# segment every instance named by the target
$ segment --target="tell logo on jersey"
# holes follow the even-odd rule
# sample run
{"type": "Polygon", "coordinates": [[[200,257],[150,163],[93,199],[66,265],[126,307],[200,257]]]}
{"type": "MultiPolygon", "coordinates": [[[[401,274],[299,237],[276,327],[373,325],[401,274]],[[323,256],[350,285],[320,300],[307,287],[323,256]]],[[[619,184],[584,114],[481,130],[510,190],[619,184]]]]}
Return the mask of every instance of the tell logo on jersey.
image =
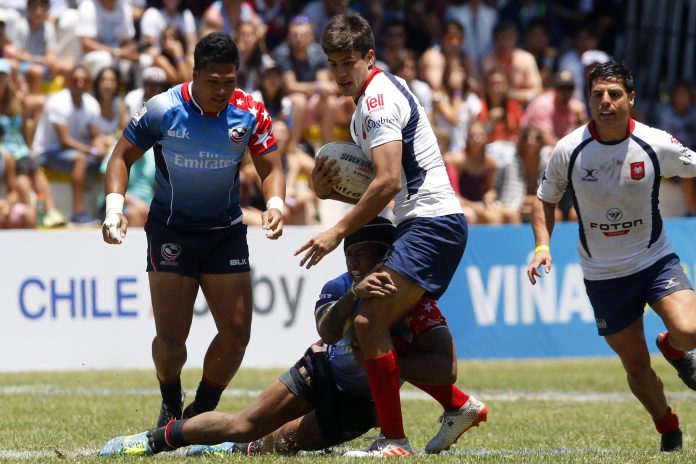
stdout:
{"type": "Polygon", "coordinates": [[[635,162],[630,164],[631,176],[631,178],[635,180],[639,180],[645,177],[645,171],[644,162],[635,162]]]}
{"type": "Polygon", "coordinates": [[[384,99],[383,94],[379,94],[375,97],[366,98],[365,102],[366,106],[368,112],[372,112],[372,111],[384,108],[384,99]]]}

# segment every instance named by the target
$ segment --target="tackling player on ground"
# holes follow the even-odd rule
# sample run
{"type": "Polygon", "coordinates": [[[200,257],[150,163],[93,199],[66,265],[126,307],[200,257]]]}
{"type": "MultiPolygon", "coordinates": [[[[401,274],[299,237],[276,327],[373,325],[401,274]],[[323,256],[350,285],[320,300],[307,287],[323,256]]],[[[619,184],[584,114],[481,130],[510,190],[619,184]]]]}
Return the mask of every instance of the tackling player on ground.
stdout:
{"type": "MultiPolygon", "coordinates": [[[[394,227],[388,220],[379,217],[344,240],[344,247],[347,272],[325,284],[317,301],[315,312],[317,328],[323,340],[312,345],[295,365],[265,389],[252,403],[236,414],[208,412],[187,420],[174,420],[165,427],[134,435],[117,437],[109,441],[99,453],[104,456],[125,455],[148,455],[192,444],[220,445],[191,447],[186,455],[207,455],[237,453],[254,454],[275,452],[280,453],[322,449],[354,439],[376,426],[375,413],[359,349],[354,342],[352,329],[347,329],[359,300],[363,302],[393,294],[395,288],[389,284],[384,273],[368,274],[381,259],[394,238],[394,227]]],[[[450,447],[463,432],[487,419],[487,408],[482,402],[460,390],[452,383],[456,376],[456,357],[451,335],[435,301],[423,297],[391,331],[398,352],[401,371],[403,377],[436,399],[445,410],[440,431],[426,446],[426,453],[437,453],[450,447]]]]}
{"type": "MultiPolygon", "coordinates": [[[[294,253],[303,255],[299,263],[310,269],[337,246],[343,238],[357,230],[377,215],[393,200],[397,226],[396,239],[378,272],[385,274],[398,291],[385,297],[366,300],[360,306],[354,320],[355,333],[365,359],[364,364],[378,416],[382,434],[363,454],[368,455],[411,454],[410,445],[404,433],[399,392],[400,367],[388,330],[399,320],[424,296],[437,300],[445,292],[464,252],[467,238],[467,225],[462,210],[450,184],[436,139],[425,112],[403,80],[376,67],[374,38],[368,22],[357,14],[334,16],[324,30],[321,43],[337,83],[342,93],[355,99],[356,107],[350,126],[351,136],[375,167],[376,176],[353,209],[330,229],[314,237],[294,253]]],[[[338,181],[331,165],[320,161],[315,166],[312,176],[317,196],[351,202],[331,190],[338,181]]]]}
{"type": "Polygon", "coordinates": [[[661,451],[681,450],[682,434],[677,416],[667,404],[662,383],[652,368],[644,333],[642,317],[645,305],[649,304],[669,330],[657,337],[658,347],[690,389],[696,389],[696,358],[690,351],[696,346],[696,295],[664,232],[658,204],[660,177],[696,177],[695,153],[667,133],[635,121],[629,116],[635,97],[633,76],[623,63],[610,62],[596,67],[589,76],[588,87],[592,121],[572,132],[558,142],[544,174],[533,209],[532,220],[536,246],[527,274],[533,285],[543,266],[547,274],[551,269],[550,237],[554,227],[554,207],[568,188],[578,217],[580,240],[578,248],[587,292],[594,311],[598,332],[618,355],[625,369],[630,389],[650,414],[661,437],[661,451]]]}
{"type": "Polygon", "coordinates": [[[264,106],[236,87],[239,56],[235,42],[225,33],[212,33],[199,40],[194,52],[194,79],[152,98],[132,119],[114,149],[106,171],[106,215],[102,230],[104,241],[114,244],[122,242],[128,226],[123,207],[130,166],[153,145],[157,165],[155,193],[145,229],[147,236],[147,266],[156,332],[152,345],[152,355],[163,398],[157,425],[165,425],[173,418],[189,417],[215,408],[224,389],[239,367],[249,338],[252,314],[252,291],[248,248],[240,203],[239,167],[246,149],[250,150],[254,165],[261,178],[268,209],[261,216],[269,239],[277,239],[282,234],[285,181],[270,118],[264,106]],[[209,347],[204,360],[203,374],[194,401],[184,409],[180,374],[187,356],[185,343],[192,323],[194,303],[200,287],[205,297],[218,330],[209,347]]]}

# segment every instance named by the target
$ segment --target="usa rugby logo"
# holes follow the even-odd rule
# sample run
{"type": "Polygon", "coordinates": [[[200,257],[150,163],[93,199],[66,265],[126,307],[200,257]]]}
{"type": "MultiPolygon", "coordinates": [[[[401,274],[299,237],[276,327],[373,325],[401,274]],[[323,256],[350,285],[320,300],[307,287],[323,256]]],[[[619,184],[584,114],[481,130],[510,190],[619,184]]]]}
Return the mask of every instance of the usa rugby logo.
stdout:
{"type": "Polygon", "coordinates": [[[182,250],[181,246],[177,244],[173,243],[166,243],[161,246],[161,252],[162,258],[166,261],[176,261],[180,254],[182,250]]]}
{"type": "Polygon", "coordinates": [[[644,162],[640,161],[642,162],[635,162],[630,164],[631,179],[635,180],[639,180],[644,178],[645,176],[645,171],[644,162]]]}
{"type": "Polygon", "coordinates": [[[243,126],[235,126],[235,127],[228,129],[228,135],[231,142],[236,145],[242,144],[243,141],[248,131],[248,128],[243,126]]]}

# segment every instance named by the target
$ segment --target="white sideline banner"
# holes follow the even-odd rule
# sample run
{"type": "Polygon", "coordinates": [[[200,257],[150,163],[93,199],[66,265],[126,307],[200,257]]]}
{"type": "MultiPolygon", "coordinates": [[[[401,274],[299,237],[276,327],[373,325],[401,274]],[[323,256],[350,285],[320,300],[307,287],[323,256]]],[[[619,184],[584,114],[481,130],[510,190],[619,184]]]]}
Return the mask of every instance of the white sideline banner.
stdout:
{"type": "MultiPolygon", "coordinates": [[[[44,370],[56,370],[152,368],[151,343],[155,332],[146,271],[146,239],[143,229],[130,229],[123,245],[108,245],[102,241],[100,229],[81,231],[3,231],[0,235],[0,372],[44,370]]],[[[254,302],[251,339],[243,362],[244,367],[288,367],[302,355],[307,346],[318,339],[313,318],[314,304],[325,282],[345,271],[342,245],[309,271],[299,267],[299,258],[291,254],[323,227],[285,227],[283,236],[277,241],[268,240],[260,227],[250,227],[248,231],[254,302]]],[[[194,319],[187,343],[188,357],[186,367],[202,367],[205,352],[216,331],[213,321],[204,298],[199,294],[195,307],[194,319]]]]}

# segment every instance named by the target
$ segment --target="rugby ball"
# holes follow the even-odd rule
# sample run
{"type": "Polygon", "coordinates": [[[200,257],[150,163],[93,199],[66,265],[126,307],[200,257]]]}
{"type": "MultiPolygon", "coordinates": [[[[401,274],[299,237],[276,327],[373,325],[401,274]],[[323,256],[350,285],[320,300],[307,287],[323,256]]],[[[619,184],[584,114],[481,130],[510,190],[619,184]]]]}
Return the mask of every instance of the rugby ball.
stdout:
{"type": "Polygon", "coordinates": [[[347,142],[330,142],[321,147],[316,155],[317,159],[324,157],[336,161],[335,167],[339,169],[339,175],[341,179],[337,185],[333,186],[333,190],[341,195],[351,199],[359,199],[363,194],[376,175],[372,162],[366,158],[359,146],[353,143],[347,142]]]}

